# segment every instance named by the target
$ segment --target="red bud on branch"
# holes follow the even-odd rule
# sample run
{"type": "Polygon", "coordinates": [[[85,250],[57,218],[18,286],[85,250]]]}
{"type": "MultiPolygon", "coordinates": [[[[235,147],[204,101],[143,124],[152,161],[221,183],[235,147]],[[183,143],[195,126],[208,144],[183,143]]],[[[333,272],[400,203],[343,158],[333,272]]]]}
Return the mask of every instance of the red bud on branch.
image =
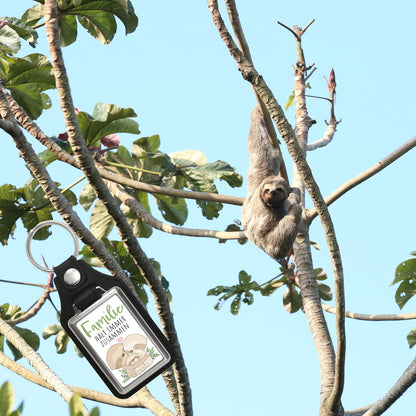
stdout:
{"type": "Polygon", "coordinates": [[[331,69],[331,71],[329,77],[329,82],[325,76],[324,77],[326,81],[328,88],[329,91],[335,91],[336,85],[335,74],[334,69],[331,69]]]}

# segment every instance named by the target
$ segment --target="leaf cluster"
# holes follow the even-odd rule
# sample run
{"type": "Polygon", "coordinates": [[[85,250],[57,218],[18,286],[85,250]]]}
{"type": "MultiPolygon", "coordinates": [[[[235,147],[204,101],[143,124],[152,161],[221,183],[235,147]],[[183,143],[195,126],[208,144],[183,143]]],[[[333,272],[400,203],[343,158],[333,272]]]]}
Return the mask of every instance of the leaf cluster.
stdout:
{"type": "MultiPolygon", "coordinates": [[[[283,295],[283,305],[286,311],[293,314],[302,308],[302,303],[298,285],[296,282],[296,274],[293,263],[287,268],[280,267],[281,273],[277,276],[262,284],[258,284],[256,281],[252,281],[250,276],[244,270],[240,271],[238,277],[239,283],[232,286],[225,286],[221,285],[209,290],[207,296],[220,296],[214,308],[218,311],[228,299],[234,297],[230,305],[230,311],[233,315],[237,315],[240,310],[241,301],[250,306],[254,301],[254,292],[258,292],[263,296],[270,296],[279,288],[285,286],[286,289],[283,295]]],[[[321,281],[327,278],[326,274],[320,267],[314,270],[318,286],[319,294],[322,300],[328,301],[332,299],[332,289],[321,281]]]]}
{"type": "MultiPolygon", "coordinates": [[[[52,324],[47,326],[44,330],[42,334],[43,339],[47,339],[55,335],[55,340],[56,352],[59,354],[64,354],[67,350],[67,346],[69,342],[70,338],[69,336],[60,324],[52,324]]],[[[73,342],[73,346],[76,352],[79,357],[83,357],[83,355],[76,345],[73,342]]]]}
{"type": "MultiPolygon", "coordinates": [[[[134,180],[175,189],[182,189],[187,188],[195,191],[219,193],[214,183],[215,180],[224,180],[231,186],[241,186],[242,179],[228,163],[220,161],[209,164],[200,152],[193,150],[189,150],[168,155],[160,150],[160,139],[158,135],[149,137],[144,137],[134,141],[130,152],[123,146],[119,146],[116,152],[106,152],[100,161],[107,169],[117,174],[134,180]]],[[[101,201],[96,201],[97,197],[91,185],[86,185],[80,195],[80,204],[88,211],[94,203],[91,214],[90,223],[90,229],[98,239],[107,237],[113,228],[114,222],[101,201]]],[[[152,197],[164,219],[176,225],[184,225],[188,215],[188,209],[186,200],[182,198],[154,194],[152,197]]],[[[127,207],[123,205],[122,210],[137,237],[147,238],[152,234],[152,228],[127,207]]],[[[197,205],[201,208],[203,215],[208,219],[217,218],[222,207],[222,203],[207,201],[197,201],[197,205]]],[[[152,209],[149,194],[138,190],[126,190],[136,200],[150,213],[152,209]]]]}
{"type": "MultiPolygon", "coordinates": [[[[138,296],[145,306],[148,302],[148,296],[145,288],[146,282],[139,268],[127,251],[124,245],[121,241],[111,240],[105,237],[101,239],[108,252],[115,258],[132,282],[138,296]]],[[[84,246],[80,253],[83,257],[82,258],[86,263],[93,267],[105,267],[96,256],[85,246],[84,246]]],[[[163,287],[170,302],[172,300],[172,296],[169,290],[169,282],[162,273],[160,264],[155,259],[150,259],[153,266],[161,281],[163,287]]]]}
{"type": "MultiPolygon", "coordinates": [[[[16,227],[16,222],[20,219],[27,230],[29,231],[40,222],[52,219],[52,212],[55,210],[46,197],[44,192],[36,179],[32,178],[22,187],[18,188],[15,185],[7,184],[0,186],[0,244],[7,245],[9,238],[13,236],[14,231],[16,227]]],[[[42,240],[47,238],[51,233],[46,228],[42,228],[34,237],[35,239],[42,240]]],[[[77,205],[77,199],[75,195],[72,191],[69,190],[64,193],[71,205],[77,205]]]]}

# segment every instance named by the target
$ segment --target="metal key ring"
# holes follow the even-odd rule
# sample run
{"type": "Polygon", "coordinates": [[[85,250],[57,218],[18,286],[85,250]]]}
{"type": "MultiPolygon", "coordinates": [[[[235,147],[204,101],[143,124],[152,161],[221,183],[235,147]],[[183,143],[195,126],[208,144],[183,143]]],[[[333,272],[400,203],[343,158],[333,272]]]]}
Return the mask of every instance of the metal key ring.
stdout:
{"type": "Polygon", "coordinates": [[[45,272],[50,273],[54,273],[54,268],[50,269],[41,265],[37,263],[33,257],[31,250],[31,242],[35,233],[40,229],[52,225],[57,225],[62,227],[66,229],[71,235],[73,239],[75,248],[74,253],[74,257],[77,257],[79,253],[79,244],[77,236],[71,228],[66,223],[55,220],[48,220],[38,224],[32,229],[30,231],[27,238],[26,243],[26,252],[29,259],[32,264],[37,268],[45,272]]]}

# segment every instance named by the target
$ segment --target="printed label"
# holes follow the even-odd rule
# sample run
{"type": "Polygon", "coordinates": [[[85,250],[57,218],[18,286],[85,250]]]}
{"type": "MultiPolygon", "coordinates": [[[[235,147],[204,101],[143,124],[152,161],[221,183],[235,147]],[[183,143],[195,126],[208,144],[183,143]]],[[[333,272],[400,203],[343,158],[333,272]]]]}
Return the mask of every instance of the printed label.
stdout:
{"type": "Polygon", "coordinates": [[[164,348],[160,345],[150,329],[133,308],[128,300],[118,288],[112,288],[102,298],[84,311],[69,320],[68,324],[77,335],[84,346],[94,357],[102,369],[114,380],[120,385],[120,392],[140,377],[140,381],[147,377],[147,373],[154,373],[155,367],[160,367],[164,357],[164,348]]]}

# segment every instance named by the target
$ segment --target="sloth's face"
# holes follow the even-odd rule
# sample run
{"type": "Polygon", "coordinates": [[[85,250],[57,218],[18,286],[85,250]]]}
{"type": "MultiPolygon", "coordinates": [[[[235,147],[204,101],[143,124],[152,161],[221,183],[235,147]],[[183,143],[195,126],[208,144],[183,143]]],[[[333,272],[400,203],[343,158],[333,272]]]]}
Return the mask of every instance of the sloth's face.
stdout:
{"type": "Polygon", "coordinates": [[[263,184],[262,197],[263,201],[269,206],[276,208],[279,207],[288,196],[288,190],[286,185],[280,182],[272,182],[263,184]]]}

